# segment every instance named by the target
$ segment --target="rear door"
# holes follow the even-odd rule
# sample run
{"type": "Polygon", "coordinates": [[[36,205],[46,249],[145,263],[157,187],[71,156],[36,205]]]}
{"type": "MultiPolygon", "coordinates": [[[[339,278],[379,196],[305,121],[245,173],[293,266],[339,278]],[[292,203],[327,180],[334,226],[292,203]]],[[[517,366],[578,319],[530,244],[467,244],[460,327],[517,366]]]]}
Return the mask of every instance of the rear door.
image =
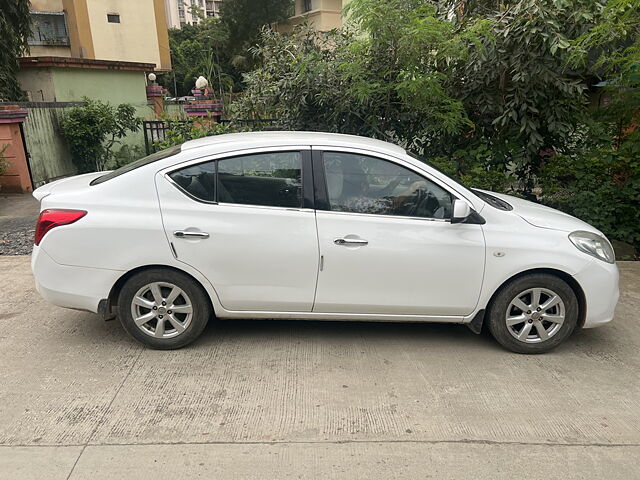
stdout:
{"type": "Polygon", "coordinates": [[[319,258],[313,202],[310,147],[289,148],[245,151],[222,157],[199,160],[180,168],[172,168],[157,174],[156,179],[165,231],[178,259],[197,269],[212,282],[224,309],[237,311],[311,312],[317,277],[319,258]]]}

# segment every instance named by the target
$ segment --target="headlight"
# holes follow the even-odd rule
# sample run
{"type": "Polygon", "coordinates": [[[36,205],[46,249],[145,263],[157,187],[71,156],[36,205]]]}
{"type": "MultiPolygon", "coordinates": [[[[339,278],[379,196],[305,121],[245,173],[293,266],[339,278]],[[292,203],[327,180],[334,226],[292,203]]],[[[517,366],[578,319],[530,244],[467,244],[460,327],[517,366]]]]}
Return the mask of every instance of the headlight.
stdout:
{"type": "Polygon", "coordinates": [[[615,256],[613,248],[606,238],[595,233],[584,231],[575,231],[570,234],[569,238],[574,245],[580,250],[594,257],[611,264],[615,263],[615,256]]]}

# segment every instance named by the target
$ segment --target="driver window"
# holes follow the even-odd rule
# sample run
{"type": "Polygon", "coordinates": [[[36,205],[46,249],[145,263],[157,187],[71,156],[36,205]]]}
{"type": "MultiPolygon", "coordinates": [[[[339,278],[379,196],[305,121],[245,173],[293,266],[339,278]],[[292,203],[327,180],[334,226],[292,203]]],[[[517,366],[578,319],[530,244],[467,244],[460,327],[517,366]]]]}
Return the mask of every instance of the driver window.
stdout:
{"type": "Polygon", "coordinates": [[[452,197],[450,193],[416,173],[394,163],[376,158],[357,154],[334,152],[324,152],[323,156],[330,210],[343,212],[442,219],[451,219],[452,197]]]}

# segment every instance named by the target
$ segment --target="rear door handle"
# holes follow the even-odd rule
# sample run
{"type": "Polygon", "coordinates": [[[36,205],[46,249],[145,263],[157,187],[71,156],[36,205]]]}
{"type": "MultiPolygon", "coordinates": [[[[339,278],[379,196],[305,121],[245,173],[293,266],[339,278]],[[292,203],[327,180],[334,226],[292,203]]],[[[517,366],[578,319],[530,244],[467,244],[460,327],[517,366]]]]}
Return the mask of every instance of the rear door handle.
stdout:
{"type": "Polygon", "coordinates": [[[204,239],[209,238],[209,234],[205,232],[187,231],[176,231],[173,233],[175,237],[180,238],[202,238],[204,239]]]}
{"type": "Polygon", "coordinates": [[[334,244],[338,245],[347,246],[359,246],[368,245],[368,241],[363,239],[338,238],[334,239],[334,244]]]}

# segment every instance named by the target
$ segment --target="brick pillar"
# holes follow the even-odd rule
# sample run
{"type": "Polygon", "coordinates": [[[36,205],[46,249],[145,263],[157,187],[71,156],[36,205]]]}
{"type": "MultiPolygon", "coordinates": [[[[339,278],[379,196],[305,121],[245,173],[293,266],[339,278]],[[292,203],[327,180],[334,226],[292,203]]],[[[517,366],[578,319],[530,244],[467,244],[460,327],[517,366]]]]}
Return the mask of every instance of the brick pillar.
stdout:
{"type": "Polygon", "coordinates": [[[157,85],[157,84],[153,84],[146,87],[146,91],[147,99],[153,101],[153,109],[158,120],[164,111],[164,104],[163,87],[157,85]]]}
{"type": "Polygon", "coordinates": [[[0,151],[5,162],[8,163],[8,167],[0,177],[0,183],[3,192],[21,192],[23,193],[32,192],[33,189],[29,172],[29,168],[20,130],[20,124],[25,121],[28,111],[16,105],[2,105],[0,108],[0,151]]]}

